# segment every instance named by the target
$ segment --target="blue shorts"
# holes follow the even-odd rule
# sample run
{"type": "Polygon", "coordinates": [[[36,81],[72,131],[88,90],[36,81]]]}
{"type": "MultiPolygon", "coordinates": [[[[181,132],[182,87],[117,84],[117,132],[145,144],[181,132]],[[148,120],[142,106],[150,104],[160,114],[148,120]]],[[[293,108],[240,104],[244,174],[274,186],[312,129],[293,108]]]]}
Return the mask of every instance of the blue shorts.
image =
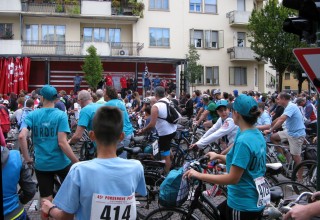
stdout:
{"type": "Polygon", "coordinates": [[[163,157],[167,156],[170,156],[170,150],[163,152],[161,152],[161,156],[165,156],[163,157]]]}

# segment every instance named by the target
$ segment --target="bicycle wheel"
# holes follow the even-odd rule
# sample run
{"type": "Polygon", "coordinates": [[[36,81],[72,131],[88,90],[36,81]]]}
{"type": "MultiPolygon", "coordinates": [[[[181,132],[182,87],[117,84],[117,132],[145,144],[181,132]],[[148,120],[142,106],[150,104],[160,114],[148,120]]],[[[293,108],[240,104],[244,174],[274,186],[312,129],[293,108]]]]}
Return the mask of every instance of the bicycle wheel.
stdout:
{"type": "MultiPolygon", "coordinates": [[[[166,219],[182,220],[187,219],[188,213],[188,212],[183,209],[177,208],[160,208],[151,212],[145,219],[146,220],[168,220],[166,219]]],[[[198,220],[199,219],[196,215],[192,214],[190,217],[190,219],[194,220],[198,220]]]]}
{"type": "Polygon", "coordinates": [[[309,188],[299,183],[291,181],[286,181],[288,182],[281,182],[275,185],[281,188],[283,193],[283,198],[284,200],[289,199],[287,200],[292,200],[299,196],[301,193],[306,192],[314,192],[309,188]]]}
{"type": "Polygon", "coordinates": [[[144,219],[151,211],[156,209],[159,207],[158,202],[158,198],[159,194],[160,186],[164,179],[163,177],[154,173],[147,172],[147,174],[145,171],[145,179],[147,190],[148,195],[144,197],[142,196],[136,196],[136,200],[137,214],[138,219],[144,219]]]}
{"type": "Polygon", "coordinates": [[[171,159],[172,163],[171,165],[171,169],[179,168],[183,166],[184,162],[184,154],[182,150],[181,150],[179,146],[171,145],[171,159]]]}
{"type": "Polygon", "coordinates": [[[291,180],[293,181],[297,181],[298,179],[298,172],[301,168],[302,176],[302,181],[299,181],[299,182],[313,190],[317,189],[316,188],[317,182],[316,183],[317,175],[317,162],[313,160],[307,160],[302,162],[297,166],[295,167],[292,173],[292,176],[291,180]]]}

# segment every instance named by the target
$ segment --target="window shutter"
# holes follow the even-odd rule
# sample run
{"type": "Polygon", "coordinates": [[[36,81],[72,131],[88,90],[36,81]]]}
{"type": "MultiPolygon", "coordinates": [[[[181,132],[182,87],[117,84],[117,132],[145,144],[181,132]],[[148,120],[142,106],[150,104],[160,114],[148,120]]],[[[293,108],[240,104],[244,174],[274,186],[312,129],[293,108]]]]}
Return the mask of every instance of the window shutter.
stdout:
{"type": "Polygon", "coordinates": [[[195,47],[194,42],[194,29],[190,29],[190,45],[194,45],[195,47]]]}
{"type": "Polygon", "coordinates": [[[223,48],[224,46],[224,32],[225,31],[221,30],[219,31],[219,35],[218,48],[223,48]]]}
{"type": "Polygon", "coordinates": [[[205,48],[211,48],[211,44],[212,40],[211,35],[211,30],[205,30],[205,48]]]}

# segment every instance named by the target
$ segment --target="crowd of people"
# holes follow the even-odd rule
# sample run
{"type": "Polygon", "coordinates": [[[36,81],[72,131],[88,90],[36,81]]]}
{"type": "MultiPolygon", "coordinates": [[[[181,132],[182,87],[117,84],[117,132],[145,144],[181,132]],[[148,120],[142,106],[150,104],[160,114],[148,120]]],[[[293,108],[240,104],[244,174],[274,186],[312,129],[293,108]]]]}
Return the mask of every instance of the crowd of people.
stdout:
{"type": "MultiPolygon", "coordinates": [[[[168,106],[172,105],[182,115],[193,121],[193,126],[203,126],[207,132],[189,148],[201,148],[213,142],[218,142],[223,149],[222,154],[209,153],[210,160],[218,159],[226,164],[228,174],[216,176],[197,172],[191,169],[184,174],[185,178],[197,178],[210,183],[228,185],[228,200],[219,206],[220,214],[226,219],[232,219],[236,215],[241,219],[258,219],[269,199],[261,196],[256,188],[263,186],[266,158],[266,144],[265,137],[274,143],[289,141],[290,152],[297,165],[301,162],[301,147],[307,134],[311,135],[317,133],[317,96],[303,92],[299,94],[287,92],[262,94],[258,92],[244,91],[241,95],[237,89],[231,93],[222,92],[218,89],[203,91],[196,90],[191,94],[182,92],[178,98],[171,80],[161,79],[157,76],[151,82],[147,74],[144,83],[144,97],[137,91],[129,89],[125,75],[120,79],[121,91],[117,91],[113,86],[112,77],[108,74],[105,81],[107,85],[103,89],[78,91],[81,79],[75,77],[75,89],[68,95],[65,90],[58,91],[52,86],[47,85],[30,93],[23,91],[3,97],[0,93],[0,112],[7,113],[8,119],[19,130],[18,145],[23,157],[15,150],[8,151],[5,147],[9,133],[2,119],[0,126],[1,153],[2,170],[2,179],[7,179],[11,187],[5,188],[4,197],[5,216],[11,219],[13,215],[23,218],[27,215],[21,205],[33,198],[36,185],[30,180],[31,174],[24,164],[33,164],[40,193],[42,209],[45,214],[41,218],[73,219],[74,215],[80,219],[94,218],[95,214],[103,212],[98,204],[99,195],[122,197],[129,200],[136,193],[147,195],[142,166],[139,161],[126,160],[127,156],[124,150],[117,156],[118,150],[128,146],[135,131],[130,120],[130,114],[139,113],[145,117],[146,125],[135,132],[139,135],[150,132],[156,132],[159,138],[158,142],[161,157],[165,162],[165,172],[169,173],[171,165],[170,143],[176,134],[177,124],[168,122],[168,106]],[[97,152],[97,158],[80,164],[71,147],[82,138],[92,141],[97,152]],[[57,174],[63,183],[53,203],[54,179],[57,174]],[[33,160],[28,151],[27,138],[31,136],[35,151],[33,160]],[[66,138],[72,127],[70,121],[71,115],[76,121],[76,127],[70,139],[66,138]],[[17,182],[22,187],[23,196],[17,194],[17,182]],[[23,176],[20,171],[26,169],[23,176]],[[14,162],[16,166],[8,166],[14,162]]],[[[293,218],[296,212],[291,211],[293,218]]]]}

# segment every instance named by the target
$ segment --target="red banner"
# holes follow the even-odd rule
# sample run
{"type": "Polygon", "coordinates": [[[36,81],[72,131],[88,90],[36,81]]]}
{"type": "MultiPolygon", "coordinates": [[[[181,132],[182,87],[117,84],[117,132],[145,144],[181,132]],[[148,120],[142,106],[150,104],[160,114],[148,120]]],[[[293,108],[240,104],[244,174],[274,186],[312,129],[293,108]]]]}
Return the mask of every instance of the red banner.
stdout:
{"type": "Polygon", "coordinates": [[[14,58],[10,57],[12,58],[0,58],[0,92],[1,94],[5,94],[13,92],[13,93],[18,94],[21,89],[26,90],[28,90],[28,86],[30,71],[30,58],[14,58]]]}

